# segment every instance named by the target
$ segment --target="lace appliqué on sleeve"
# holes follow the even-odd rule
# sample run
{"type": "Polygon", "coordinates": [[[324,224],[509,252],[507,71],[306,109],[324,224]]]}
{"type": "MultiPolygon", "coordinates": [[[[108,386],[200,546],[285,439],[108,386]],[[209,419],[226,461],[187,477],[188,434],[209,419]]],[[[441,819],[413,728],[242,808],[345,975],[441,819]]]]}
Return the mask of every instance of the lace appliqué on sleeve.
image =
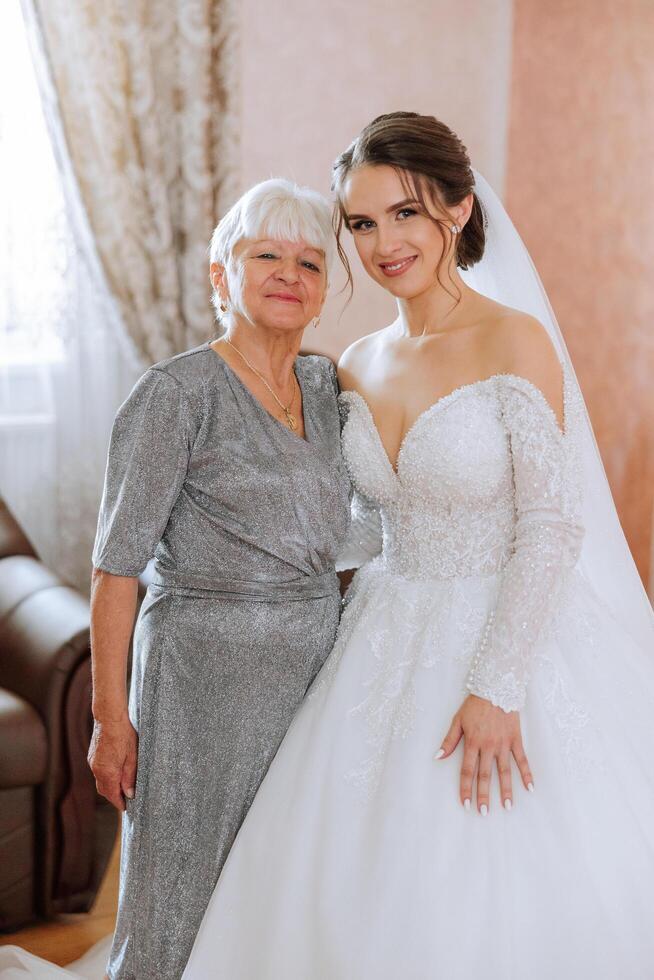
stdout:
{"type": "Polygon", "coordinates": [[[516,520],[512,555],[504,569],[497,603],[489,619],[466,683],[468,691],[493,703],[507,712],[520,710],[524,705],[533,649],[555,610],[567,574],[579,557],[583,533],[579,517],[581,507],[577,456],[573,434],[575,427],[570,388],[564,377],[566,435],[562,434],[552,410],[541,392],[524,379],[506,376],[499,379],[498,394],[510,442],[513,468],[516,520]]]}
{"type": "MultiPolygon", "coordinates": [[[[353,487],[351,502],[351,522],[347,536],[336,560],[336,571],[342,571],[359,568],[368,561],[381,553],[383,541],[381,514],[378,506],[359,490],[353,487]]],[[[340,395],[338,403],[342,434],[349,416],[351,405],[347,393],[340,395]]],[[[344,457],[347,461],[347,447],[344,443],[343,448],[344,457]]]]}
{"type": "Polygon", "coordinates": [[[381,517],[378,507],[359,492],[355,490],[352,497],[351,506],[351,522],[347,537],[336,560],[336,571],[358,568],[366,562],[380,554],[383,540],[381,517]]]}

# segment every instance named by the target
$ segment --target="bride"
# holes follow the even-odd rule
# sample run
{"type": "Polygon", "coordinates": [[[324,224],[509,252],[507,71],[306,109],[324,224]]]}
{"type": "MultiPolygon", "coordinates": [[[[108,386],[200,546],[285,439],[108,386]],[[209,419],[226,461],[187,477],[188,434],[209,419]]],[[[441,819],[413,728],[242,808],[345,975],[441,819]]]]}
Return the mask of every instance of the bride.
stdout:
{"type": "Polygon", "coordinates": [[[635,980],[654,976],[654,823],[654,675],[652,614],[621,533],[570,360],[529,258],[498,200],[471,167],[464,147],[448,128],[431,117],[395,112],[372,121],[335,164],[334,180],[342,218],[367,273],[398,300],[397,321],[351,346],[340,361],[343,450],[356,492],[354,547],[343,564],[362,564],[350,587],[336,647],[291,726],[238,837],[213,894],[183,980],[406,980],[490,978],[544,980],[635,980]]]}
{"type": "Polygon", "coordinates": [[[297,715],[245,820],[213,894],[183,980],[469,980],[475,975],[497,980],[643,980],[654,975],[654,931],[649,920],[654,894],[654,777],[654,679],[652,614],[620,529],[569,356],[528,255],[497,198],[470,166],[465,148],[451,131],[431,117],[396,112],[373,121],[336,162],[334,180],[343,226],[351,232],[365,271],[398,300],[397,321],[351,346],[340,363],[343,450],[355,489],[353,533],[341,566],[358,569],[349,589],[336,647],[297,715]]]}

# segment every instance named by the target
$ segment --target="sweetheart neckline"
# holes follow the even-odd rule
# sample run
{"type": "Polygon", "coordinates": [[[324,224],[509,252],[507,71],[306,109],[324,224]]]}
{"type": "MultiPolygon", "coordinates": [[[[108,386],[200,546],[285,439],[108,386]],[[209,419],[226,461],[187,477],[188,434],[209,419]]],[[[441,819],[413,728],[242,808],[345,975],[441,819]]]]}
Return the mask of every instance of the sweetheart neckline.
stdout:
{"type": "Polygon", "coordinates": [[[551,417],[561,438],[565,438],[566,420],[566,376],[565,365],[562,364],[563,380],[563,426],[562,430],[551,406],[539,388],[526,378],[510,373],[499,373],[458,386],[439,398],[419,414],[405,433],[401,441],[394,466],[383,443],[371,409],[365,398],[358,391],[351,389],[342,392],[338,395],[339,400],[347,400],[348,396],[353,396],[360,401],[366,412],[385,461],[396,481],[400,479],[399,469],[402,457],[407,441],[421,422],[437,409],[465,391],[503,379],[517,381],[521,384],[526,385],[538,398],[551,417]]]}

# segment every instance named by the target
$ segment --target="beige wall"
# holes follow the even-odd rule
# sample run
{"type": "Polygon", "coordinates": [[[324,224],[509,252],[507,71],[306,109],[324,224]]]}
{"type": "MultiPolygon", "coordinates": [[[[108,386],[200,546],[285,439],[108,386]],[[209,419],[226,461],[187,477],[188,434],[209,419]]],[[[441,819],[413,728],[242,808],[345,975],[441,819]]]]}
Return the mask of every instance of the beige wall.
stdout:
{"type": "MultiPolygon", "coordinates": [[[[239,7],[242,20],[241,81],[241,167],[243,187],[272,175],[285,175],[328,193],[332,161],[373,116],[395,109],[409,109],[439,115],[465,140],[477,166],[500,188],[504,181],[511,40],[511,0],[414,0],[409,4],[388,0],[317,3],[313,0],[286,0],[282,3],[246,0],[239,7]]],[[[385,325],[394,315],[394,306],[389,297],[359,274],[354,257],[355,297],[339,321],[343,298],[331,300],[317,332],[307,338],[307,347],[336,355],[354,338],[385,325]]]]}
{"type": "Polygon", "coordinates": [[[654,4],[648,0],[548,0],[514,0],[514,56],[507,186],[508,206],[534,257],[567,339],[586,398],[624,528],[643,578],[647,581],[654,486],[654,293],[651,270],[654,264],[654,63],[654,4]]]}

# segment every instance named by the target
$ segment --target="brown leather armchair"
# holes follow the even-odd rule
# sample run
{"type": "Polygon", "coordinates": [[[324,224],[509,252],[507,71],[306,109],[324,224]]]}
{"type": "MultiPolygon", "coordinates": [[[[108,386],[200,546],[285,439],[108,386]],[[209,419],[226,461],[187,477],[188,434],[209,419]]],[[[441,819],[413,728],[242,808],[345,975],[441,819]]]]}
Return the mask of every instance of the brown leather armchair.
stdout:
{"type": "Polygon", "coordinates": [[[8,556],[23,555],[37,557],[34,549],[20,526],[11,513],[4,500],[0,496],[0,559],[8,556]]]}
{"type": "Polygon", "coordinates": [[[0,501],[0,930],[11,930],[36,917],[49,918],[60,912],[89,911],[100,884],[116,837],[118,821],[114,809],[98,796],[86,759],[91,730],[89,606],[87,600],[38,561],[31,546],[5,506],[0,501]]]}

